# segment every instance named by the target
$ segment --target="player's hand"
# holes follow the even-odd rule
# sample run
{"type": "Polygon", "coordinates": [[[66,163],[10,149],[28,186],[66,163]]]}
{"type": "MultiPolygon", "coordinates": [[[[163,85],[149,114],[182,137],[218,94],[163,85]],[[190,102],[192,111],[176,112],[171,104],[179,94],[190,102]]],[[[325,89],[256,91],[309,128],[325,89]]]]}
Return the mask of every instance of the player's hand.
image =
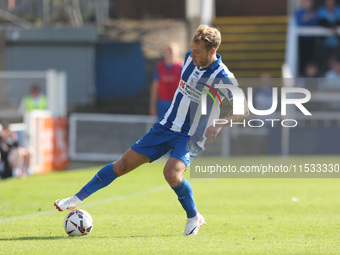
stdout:
{"type": "Polygon", "coordinates": [[[216,124],[214,128],[214,126],[209,126],[206,131],[205,133],[205,137],[207,138],[209,142],[213,142],[216,138],[218,133],[221,131],[223,126],[218,124],[216,124]]]}

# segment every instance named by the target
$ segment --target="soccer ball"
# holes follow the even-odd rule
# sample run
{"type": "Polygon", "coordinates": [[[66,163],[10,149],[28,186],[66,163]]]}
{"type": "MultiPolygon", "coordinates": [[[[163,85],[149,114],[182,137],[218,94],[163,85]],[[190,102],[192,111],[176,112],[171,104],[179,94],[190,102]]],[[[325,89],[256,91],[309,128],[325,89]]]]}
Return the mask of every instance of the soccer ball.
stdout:
{"type": "Polygon", "coordinates": [[[90,234],[93,228],[93,221],[91,215],[87,212],[85,210],[77,209],[78,210],[74,210],[67,214],[64,220],[64,228],[66,233],[71,236],[81,236],[90,234]]]}

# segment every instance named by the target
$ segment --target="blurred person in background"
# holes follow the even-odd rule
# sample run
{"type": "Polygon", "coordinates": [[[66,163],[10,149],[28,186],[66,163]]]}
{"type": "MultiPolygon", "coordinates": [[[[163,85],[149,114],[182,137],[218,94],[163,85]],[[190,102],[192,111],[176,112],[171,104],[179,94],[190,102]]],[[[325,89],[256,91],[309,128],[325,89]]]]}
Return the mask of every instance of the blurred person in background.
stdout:
{"type": "Polygon", "coordinates": [[[332,64],[332,68],[330,70],[326,72],[325,76],[326,80],[325,87],[326,90],[336,90],[340,91],[340,61],[339,59],[335,59],[332,64]]]}
{"type": "Polygon", "coordinates": [[[24,97],[21,102],[19,109],[19,111],[22,116],[27,112],[29,112],[33,110],[46,110],[48,106],[47,103],[47,99],[45,95],[41,92],[39,84],[35,83],[31,85],[30,91],[30,95],[24,97]]]}
{"type": "Polygon", "coordinates": [[[179,48],[177,43],[171,43],[165,47],[163,54],[165,58],[158,62],[156,68],[150,92],[150,99],[149,112],[151,116],[157,116],[158,120],[162,118],[170,106],[175,92],[179,84],[183,62],[179,58],[179,48]]]}
{"type": "Polygon", "coordinates": [[[260,86],[257,90],[254,97],[254,103],[257,110],[267,110],[271,108],[273,103],[272,95],[273,96],[272,90],[273,86],[272,81],[272,76],[268,73],[263,73],[260,78],[260,86]]]}
{"type": "Polygon", "coordinates": [[[1,123],[2,129],[0,132],[0,175],[2,179],[12,177],[12,170],[9,164],[8,157],[9,151],[10,153],[10,148],[8,147],[7,142],[3,141],[3,137],[5,137],[4,130],[3,132],[4,128],[6,131],[6,126],[9,125],[5,122],[3,122],[1,123]]]}
{"type": "MultiPolygon", "coordinates": [[[[316,13],[313,8],[313,4],[314,4],[312,0],[303,0],[300,7],[296,10],[295,14],[295,18],[298,26],[316,26],[317,24],[317,20],[316,13]]],[[[307,62],[308,62],[315,58],[314,54],[315,40],[313,37],[309,36],[300,36],[299,39],[299,72],[302,73],[305,66],[307,62]]]]}
{"type": "Polygon", "coordinates": [[[315,61],[309,61],[311,62],[307,63],[304,69],[304,74],[300,76],[298,80],[297,81],[297,85],[298,87],[305,88],[312,92],[314,91],[321,90],[325,87],[324,86],[323,78],[321,78],[319,73],[319,69],[315,61]]]}
{"type": "MultiPolygon", "coordinates": [[[[326,92],[335,93],[339,93],[340,91],[340,60],[335,58],[336,59],[332,59],[331,64],[331,69],[325,73],[325,90],[326,92]]],[[[329,110],[339,111],[340,109],[340,105],[339,100],[328,101],[327,104],[329,110]]]]}
{"type": "Polygon", "coordinates": [[[338,6],[337,5],[335,0],[325,0],[325,5],[320,7],[317,12],[317,17],[318,23],[319,25],[327,28],[331,28],[333,32],[333,35],[326,38],[325,37],[324,43],[324,47],[325,51],[323,55],[326,59],[324,59],[325,64],[329,59],[330,57],[334,55],[338,57],[340,57],[340,51],[339,53],[340,44],[339,35],[337,31],[338,26],[339,28],[340,22],[340,7],[338,6]]]}
{"type": "MultiPolygon", "coordinates": [[[[316,62],[312,61],[308,63],[307,63],[304,69],[304,74],[299,77],[296,81],[296,86],[299,87],[304,88],[308,90],[312,93],[319,91],[321,91],[325,89],[325,85],[324,78],[320,76],[319,69],[316,62]]],[[[311,101],[310,101],[305,104],[307,105],[309,110],[315,111],[319,111],[327,109],[328,105],[323,102],[311,101]]]]}
{"type": "Polygon", "coordinates": [[[30,164],[30,155],[28,149],[19,147],[17,134],[11,130],[10,131],[9,123],[3,121],[2,125],[2,129],[0,132],[0,144],[1,158],[5,164],[5,167],[7,172],[6,176],[9,177],[11,176],[16,177],[21,177],[24,175],[31,175],[30,164]]]}
{"type": "Polygon", "coordinates": [[[316,26],[317,24],[316,12],[314,11],[313,6],[314,5],[313,0],[303,0],[300,7],[296,10],[295,14],[295,18],[298,26],[316,26]]]}

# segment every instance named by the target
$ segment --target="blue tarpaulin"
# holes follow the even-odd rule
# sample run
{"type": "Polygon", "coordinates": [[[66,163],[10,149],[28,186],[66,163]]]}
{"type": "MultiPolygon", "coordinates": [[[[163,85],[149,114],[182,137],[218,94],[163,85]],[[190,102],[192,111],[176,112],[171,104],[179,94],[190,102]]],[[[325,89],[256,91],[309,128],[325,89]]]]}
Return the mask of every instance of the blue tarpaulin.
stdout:
{"type": "Polygon", "coordinates": [[[146,63],[142,51],[140,42],[132,43],[110,42],[108,43],[101,43],[97,45],[96,50],[96,95],[98,99],[105,99],[127,97],[135,97],[141,90],[145,89],[147,84],[146,69],[146,63]]]}

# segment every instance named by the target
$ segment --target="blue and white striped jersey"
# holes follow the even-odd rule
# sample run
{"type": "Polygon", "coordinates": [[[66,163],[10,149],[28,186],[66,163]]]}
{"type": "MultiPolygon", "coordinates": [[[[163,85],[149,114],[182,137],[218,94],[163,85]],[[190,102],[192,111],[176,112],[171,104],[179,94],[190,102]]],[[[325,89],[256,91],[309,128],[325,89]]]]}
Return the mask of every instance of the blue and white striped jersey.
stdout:
{"type": "Polygon", "coordinates": [[[197,143],[200,147],[204,148],[204,144],[206,139],[204,135],[207,128],[213,124],[214,119],[219,119],[220,111],[220,106],[224,98],[227,98],[229,101],[233,99],[230,90],[217,88],[214,86],[221,83],[239,86],[234,76],[222,62],[221,56],[217,54],[218,60],[213,63],[207,68],[202,68],[195,66],[191,57],[190,58],[191,50],[186,55],[182,70],[180,83],[175,93],[170,107],[159,123],[162,125],[175,132],[180,132],[191,136],[191,141],[197,143]],[[202,109],[202,100],[206,100],[203,104],[205,110],[202,109]]]}

